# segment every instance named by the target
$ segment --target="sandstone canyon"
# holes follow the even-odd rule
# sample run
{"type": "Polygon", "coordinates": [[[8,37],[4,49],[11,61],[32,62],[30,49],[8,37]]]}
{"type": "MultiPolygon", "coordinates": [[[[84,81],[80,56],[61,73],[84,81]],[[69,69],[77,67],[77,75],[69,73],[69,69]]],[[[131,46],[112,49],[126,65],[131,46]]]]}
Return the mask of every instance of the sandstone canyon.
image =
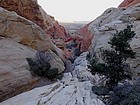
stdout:
{"type": "Polygon", "coordinates": [[[116,8],[109,8],[102,14],[94,20],[87,24],[82,25],[78,26],[71,24],[71,26],[76,28],[71,29],[63,24],[60,25],[57,20],[55,20],[53,16],[48,15],[37,2],[37,0],[0,0],[0,105],[107,105],[102,99],[102,97],[106,98],[107,96],[101,97],[92,92],[92,86],[99,86],[104,83],[99,83],[103,76],[97,75],[92,75],[88,67],[89,63],[87,59],[88,52],[93,55],[100,60],[101,55],[101,49],[110,49],[108,42],[111,37],[118,31],[123,29],[129,25],[133,25],[132,29],[136,34],[134,38],[132,39],[131,44],[132,49],[137,53],[135,59],[130,59],[127,61],[130,65],[133,76],[133,80],[137,80],[140,75],[140,9],[140,5],[139,0],[125,0],[116,8]],[[58,79],[48,84],[46,79],[44,84],[41,77],[34,76],[29,72],[30,67],[26,59],[26,58],[39,59],[39,57],[43,57],[48,60],[52,68],[58,68],[59,74],[63,74],[62,79],[58,79]],[[78,56],[74,54],[78,50],[78,56]],[[39,51],[43,55],[37,55],[39,51]]]}
{"type": "Polygon", "coordinates": [[[60,25],[58,23],[54,18],[54,17],[51,16],[46,13],[41,7],[41,6],[38,5],[37,0],[28,0],[24,1],[20,0],[8,0],[10,1],[5,0],[1,0],[0,2],[0,6],[10,11],[14,11],[19,15],[26,18],[27,19],[31,20],[32,21],[42,28],[50,37],[53,41],[55,44],[56,42],[56,38],[57,40],[59,39],[62,44],[61,46],[61,43],[58,44],[60,47],[63,46],[64,42],[63,41],[67,40],[68,37],[70,37],[66,32],[64,28],[60,25]]]}

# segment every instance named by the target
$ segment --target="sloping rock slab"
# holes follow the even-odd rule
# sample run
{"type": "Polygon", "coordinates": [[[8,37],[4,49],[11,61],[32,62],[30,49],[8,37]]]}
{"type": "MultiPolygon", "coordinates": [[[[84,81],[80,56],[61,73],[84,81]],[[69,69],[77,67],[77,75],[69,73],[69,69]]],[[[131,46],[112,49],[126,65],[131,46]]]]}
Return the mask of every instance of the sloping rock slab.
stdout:
{"type": "MultiPolygon", "coordinates": [[[[25,91],[32,89],[33,86],[37,83],[38,79],[37,77],[32,77],[30,73],[28,64],[25,58],[31,57],[35,57],[36,51],[32,49],[22,45],[15,42],[10,39],[0,38],[0,101],[1,101],[8,98],[18,94],[25,91]]],[[[11,104],[6,104],[9,105],[11,104]]]]}

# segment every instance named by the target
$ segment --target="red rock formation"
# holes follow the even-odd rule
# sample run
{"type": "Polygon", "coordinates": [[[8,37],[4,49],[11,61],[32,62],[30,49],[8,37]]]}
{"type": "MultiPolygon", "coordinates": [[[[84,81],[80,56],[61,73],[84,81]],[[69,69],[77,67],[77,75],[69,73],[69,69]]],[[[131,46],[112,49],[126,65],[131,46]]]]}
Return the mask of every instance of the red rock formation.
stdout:
{"type": "Polygon", "coordinates": [[[134,5],[138,3],[140,3],[140,0],[125,0],[117,7],[128,7],[134,5]]]}
{"type": "Polygon", "coordinates": [[[82,52],[83,51],[88,51],[92,41],[93,37],[93,35],[88,28],[90,24],[91,23],[88,24],[79,30],[78,29],[78,33],[79,37],[77,37],[77,41],[81,44],[81,48],[80,46],[82,52]]]}
{"type": "Polygon", "coordinates": [[[50,28],[47,30],[47,33],[50,37],[55,45],[58,46],[58,47],[63,49],[65,45],[65,41],[66,43],[67,41],[68,40],[72,37],[68,34],[67,34],[64,27],[58,24],[58,22],[54,23],[54,25],[50,28]]]}
{"type": "Polygon", "coordinates": [[[32,21],[38,25],[46,31],[52,39],[54,43],[56,42],[55,38],[58,39],[60,39],[60,42],[57,40],[59,43],[59,44],[61,43],[61,39],[63,40],[63,44],[65,39],[66,41],[68,36],[69,37],[68,35],[67,37],[67,34],[65,30],[62,26],[61,27],[55,19],[54,21],[54,17],[51,16],[46,13],[41,7],[41,6],[38,5],[37,0],[0,0],[0,6],[10,11],[14,11],[19,14],[19,15],[24,17],[32,21]]]}

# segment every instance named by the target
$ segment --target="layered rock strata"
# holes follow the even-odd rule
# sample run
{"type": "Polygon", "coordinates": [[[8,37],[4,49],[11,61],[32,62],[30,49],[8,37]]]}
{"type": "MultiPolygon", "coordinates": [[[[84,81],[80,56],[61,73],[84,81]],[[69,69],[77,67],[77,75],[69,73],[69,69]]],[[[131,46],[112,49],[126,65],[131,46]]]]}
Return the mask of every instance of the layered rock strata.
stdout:
{"type": "Polygon", "coordinates": [[[49,15],[43,10],[41,6],[38,5],[37,0],[8,0],[9,1],[5,0],[0,0],[0,6],[10,11],[14,11],[19,15],[26,18],[27,19],[32,21],[42,28],[50,37],[54,43],[57,43],[58,47],[64,47],[65,43],[64,41],[67,40],[68,37],[71,37],[66,33],[65,28],[58,24],[58,22],[54,19],[55,18],[49,15]]]}

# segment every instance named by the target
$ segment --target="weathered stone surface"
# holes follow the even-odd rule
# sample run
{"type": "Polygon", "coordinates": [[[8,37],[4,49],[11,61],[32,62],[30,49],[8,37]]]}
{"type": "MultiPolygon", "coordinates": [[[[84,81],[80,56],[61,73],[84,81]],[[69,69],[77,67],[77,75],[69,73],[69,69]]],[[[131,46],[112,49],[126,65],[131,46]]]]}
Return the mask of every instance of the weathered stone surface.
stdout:
{"type": "MultiPolygon", "coordinates": [[[[1,103],[0,104],[1,105],[39,105],[106,105],[99,99],[98,99],[96,95],[92,92],[91,88],[93,85],[91,81],[91,78],[87,79],[85,78],[81,81],[80,77],[78,76],[83,75],[87,72],[87,67],[86,62],[87,64],[86,58],[86,54],[84,54],[78,58],[82,61],[76,66],[80,66],[73,71],[73,73],[65,73],[63,78],[62,79],[62,80],[50,85],[34,89],[30,91],[23,93],[5,101],[1,103]]],[[[90,77],[92,75],[87,75],[88,78],[88,76],[90,77]]],[[[92,77],[94,77],[93,75],[92,77]]],[[[96,79],[95,77],[94,79],[96,79]]],[[[94,83],[96,83],[95,81],[94,83]]]]}
{"type": "Polygon", "coordinates": [[[18,94],[20,93],[31,89],[33,85],[37,83],[38,78],[32,77],[29,71],[29,67],[27,62],[24,58],[31,58],[35,57],[36,53],[36,50],[41,51],[48,53],[52,57],[54,58],[49,61],[50,62],[52,66],[53,65],[52,67],[58,68],[59,72],[60,73],[64,71],[64,65],[60,58],[55,54],[50,50],[52,50],[58,54],[61,58],[63,58],[62,51],[53,44],[43,29],[31,21],[28,20],[18,15],[14,12],[11,12],[4,9],[0,7],[0,100],[2,100],[18,94]]]}
{"type": "Polygon", "coordinates": [[[64,28],[60,25],[59,26],[58,22],[54,19],[55,18],[49,15],[43,10],[41,6],[38,5],[37,0],[10,0],[6,1],[8,0],[0,0],[0,6],[10,11],[14,11],[20,15],[21,16],[32,21],[41,27],[51,38],[54,43],[58,42],[59,39],[60,41],[58,45],[59,47],[63,46],[64,40],[66,40],[68,36],[69,37],[66,32],[64,28]],[[63,41],[62,45],[61,42],[61,41],[63,41]]]}
{"type": "Polygon", "coordinates": [[[14,41],[33,48],[39,51],[48,51],[46,50],[50,49],[57,53],[60,58],[62,59],[64,58],[62,52],[63,54],[63,51],[54,45],[44,30],[37,25],[31,21],[30,21],[25,18],[18,15],[14,12],[11,12],[4,9],[0,7],[0,34],[1,36],[10,38],[14,40],[14,41]]]}
{"type": "Polygon", "coordinates": [[[118,6],[121,7],[127,7],[140,3],[140,0],[125,0],[118,6]]]}
{"type": "Polygon", "coordinates": [[[29,46],[37,50],[41,51],[45,51],[49,49],[55,50],[55,47],[49,38],[46,34],[45,31],[44,31],[38,26],[32,22],[18,15],[14,12],[10,12],[0,7],[0,34],[1,36],[11,38],[15,41],[22,44],[29,46]]]}
{"type": "Polygon", "coordinates": [[[91,50],[93,54],[95,54],[97,58],[100,58],[100,49],[109,49],[110,47],[108,43],[109,39],[118,31],[122,30],[128,26],[126,25],[133,25],[133,26],[132,30],[135,31],[136,35],[135,36],[131,42],[132,49],[136,52],[136,59],[131,59],[128,61],[134,71],[133,72],[134,74],[139,75],[140,65],[140,31],[140,4],[136,4],[135,6],[129,7],[125,9],[121,8],[112,8],[108,9],[100,16],[92,22],[89,26],[89,30],[94,33],[95,36],[94,37],[92,42],[92,46],[91,50]]]}
{"type": "Polygon", "coordinates": [[[28,90],[32,89],[33,86],[37,83],[39,78],[35,77],[32,77],[30,73],[28,64],[25,58],[32,57],[32,58],[35,57],[36,51],[30,48],[17,43],[12,40],[8,38],[7,39],[2,37],[0,37],[0,101],[1,101],[13,96],[28,90]]]}
{"type": "Polygon", "coordinates": [[[74,64],[75,68],[73,72],[72,70],[72,75],[78,79],[78,81],[82,82],[85,81],[89,81],[94,85],[99,85],[99,81],[101,78],[97,75],[93,75],[91,74],[87,65],[89,65],[88,60],[87,62],[86,57],[88,53],[89,52],[86,52],[82,53],[74,62],[74,64]]]}

